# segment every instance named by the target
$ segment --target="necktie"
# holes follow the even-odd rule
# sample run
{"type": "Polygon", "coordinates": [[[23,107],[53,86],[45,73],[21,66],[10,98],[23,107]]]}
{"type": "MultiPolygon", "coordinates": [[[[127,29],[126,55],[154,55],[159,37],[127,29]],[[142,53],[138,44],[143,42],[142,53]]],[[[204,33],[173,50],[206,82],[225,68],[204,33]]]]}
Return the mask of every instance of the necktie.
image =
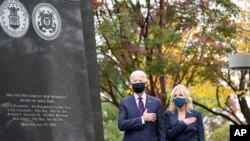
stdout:
{"type": "Polygon", "coordinates": [[[144,111],[144,105],[142,99],[142,97],[137,98],[139,99],[138,108],[140,116],[142,116],[144,111]]]}

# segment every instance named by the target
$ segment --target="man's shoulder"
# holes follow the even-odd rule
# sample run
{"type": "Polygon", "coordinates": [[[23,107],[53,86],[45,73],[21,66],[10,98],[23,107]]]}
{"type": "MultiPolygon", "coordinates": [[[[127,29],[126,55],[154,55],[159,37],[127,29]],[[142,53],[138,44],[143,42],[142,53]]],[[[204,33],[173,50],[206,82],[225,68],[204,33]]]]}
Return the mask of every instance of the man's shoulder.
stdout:
{"type": "Polygon", "coordinates": [[[160,102],[160,99],[156,97],[152,96],[148,94],[146,94],[147,97],[152,100],[160,102]]]}
{"type": "Polygon", "coordinates": [[[132,99],[133,97],[133,95],[128,95],[130,96],[123,97],[120,101],[122,102],[123,101],[127,101],[132,99]]]}

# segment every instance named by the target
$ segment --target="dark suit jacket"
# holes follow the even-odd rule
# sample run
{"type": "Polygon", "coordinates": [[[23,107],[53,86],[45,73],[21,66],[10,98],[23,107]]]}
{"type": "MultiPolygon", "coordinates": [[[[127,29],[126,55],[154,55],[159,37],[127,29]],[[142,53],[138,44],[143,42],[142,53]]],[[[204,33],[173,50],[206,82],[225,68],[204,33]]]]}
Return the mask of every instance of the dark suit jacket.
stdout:
{"type": "Polygon", "coordinates": [[[179,121],[178,118],[178,114],[177,112],[173,113],[174,112],[166,111],[164,114],[164,125],[166,125],[166,129],[165,130],[167,141],[204,141],[204,130],[202,117],[200,112],[195,110],[191,110],[190,112],[186,112],[186,118],[191,117],[196,117],[196,121],[193,123],[187,126],[183,121],[179,121]]]}
{"type": "Polygon", "coordinates": [[[121,99],[120,104],[119,115],[118,122],[118,126],[121,131],[125,131],[124,134],[123,141],[165,141],[165,135],[163,127],[163,114],[162,107],[160,102],[157,98],[147,95],[146,96],[145,110],[147,108],[148,113],[155,113],[157,114],[157,118],[156,122],[145,122],[145,124],[142,124],[142,120],[140,115],[139,114],[136,102],[134,95],[132,95],[121,99]]]}

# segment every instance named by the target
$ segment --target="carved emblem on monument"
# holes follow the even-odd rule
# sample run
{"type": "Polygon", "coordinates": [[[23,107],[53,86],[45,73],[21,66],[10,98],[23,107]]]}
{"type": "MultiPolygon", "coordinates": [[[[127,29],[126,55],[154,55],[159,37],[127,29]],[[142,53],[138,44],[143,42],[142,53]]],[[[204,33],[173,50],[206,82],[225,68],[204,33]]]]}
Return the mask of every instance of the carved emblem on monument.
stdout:
{"type": "Polygon", "coordinates": [[[29,25],[29,16],[27,11],[23,4],[20,1],[16,0],[5,0],[0,7],[0,22],[3,29],[8,35],[15,38],[19,38],[23,36],[27,32],[29,25]]]}
{"type": "Polygon", "coordinates": [[[33,26],[37,34],[42,38],[46,40],[52,40],[56,38],[59,34],[61,30],[61,21],[60,16],[57,11],[55,7],[48,3],[39,3],[34,9],[32,15],[32,20],[33,26]]]}

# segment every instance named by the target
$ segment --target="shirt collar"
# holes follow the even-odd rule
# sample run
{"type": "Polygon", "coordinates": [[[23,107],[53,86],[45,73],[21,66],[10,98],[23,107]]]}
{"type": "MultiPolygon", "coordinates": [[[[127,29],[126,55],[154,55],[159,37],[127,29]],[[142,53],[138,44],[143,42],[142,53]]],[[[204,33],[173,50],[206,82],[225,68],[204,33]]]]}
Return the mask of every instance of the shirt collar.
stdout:
{"type": "MultiPolygon", "coordinates": [[[[144,91],[141,97],[142,97],[142,99],[146,100],[146,95],[144,91]]],[[[139,97],[138,95],[134,93],[134,96],[137,101],[139,97]]]]}

